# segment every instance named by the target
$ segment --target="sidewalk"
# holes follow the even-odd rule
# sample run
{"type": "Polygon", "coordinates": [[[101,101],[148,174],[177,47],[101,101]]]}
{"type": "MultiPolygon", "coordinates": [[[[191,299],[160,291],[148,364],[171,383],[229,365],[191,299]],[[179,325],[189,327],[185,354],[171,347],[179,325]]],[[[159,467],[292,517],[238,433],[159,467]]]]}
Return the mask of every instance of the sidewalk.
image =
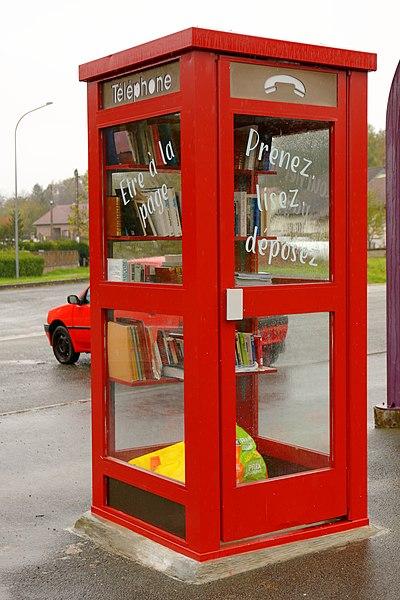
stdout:
{"type": "Polygon", "coordinates": [[[399,454],[400,430],[374,430],[372,406],[385,398],[386,375],[385,371],[386,355],[380,352],[369,357],[369,413],[370,510],[371,522],[390,529],[388,533],[366,541],[268,567],[203,586],[188,586],[119,557],[110,555],[66,530],[90,505],[90,402],[86,399],[49,408],[35,409],[0,417],[4,469],[0,491],[1,513],[6,516],[1,532],[0,562],[3,576],[0,585],[0,600],[62,600],[84,598],[88,600],[157,599],[219,600],[260,599],[288,600],[302,598],[317,600],[327,599],[394,600],[400,597],[400,571],[397,566],[400,547],[399,490],[399,454]]]}
{"type": "Polygon", "coordinates": [[[66,279],[61,280],[43,281],[24,283],[18,283],[2,285],[0,282],[0,290],[20,288],[48,286],[51,285],[59,285],[72,283],[77,282],[89,282],[89,277],[77,277],[66,279]]]}

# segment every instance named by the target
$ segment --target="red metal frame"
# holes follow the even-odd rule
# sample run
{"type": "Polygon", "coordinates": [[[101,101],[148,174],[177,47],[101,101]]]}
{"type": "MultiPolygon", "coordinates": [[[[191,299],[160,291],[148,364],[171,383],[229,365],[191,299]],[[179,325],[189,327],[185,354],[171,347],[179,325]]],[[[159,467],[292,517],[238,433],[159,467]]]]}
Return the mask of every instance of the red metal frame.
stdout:
{"type": "MultiPolygon", "coordinates": [[[[81,80],[88,81],[89,174],[90,204],[92,368],[93,512],[200,561],[361,526],[367,524],[366,479],[365,356],[366,270],[360,255],[365,247],[364,206],[366,157],[360,148],[366,148],[366,72],[376,68],[376,55],[264,39],[193,28],[79,67],[81,80]],[[332,281],[324,283],[292,284],[288,295],[284,280],[267,290],[244,288],[244,317],[258,316],[268,297],[269,314],[330,312],[334,334],[332,350],[332,430],[333,468],[327,468],[325,455],[303,452],[303,462],[321,467],[316,471],[239,487],[235,485],[234,426],[236,420],[233,325],[225,320],[225,289],[234,286],[233,181],[233,144],[232,121],[235,113],[321,120],[332,122],[331,166],[335,174],[331,186],[331,254],[332,281]],[[183,195],[183,285],[124,284],[104,281],[106,236],[103,226],[103,180],[105,171],[113,170],[104,165],[101,130],[107,126],[178,111],[181,116],[181,176],[183,195]],[[185,401],[186,485],[146,472],[107,455],[112,436],[107,405],[107,373],[104,348],[106,311],[110,309],[131,310],[183,316],[185,339],[185,401]],[[233,59],[260,64],[279,64],[280,59],[299,68],[335,69],[338,74],[338,108],[271,103],[229,98],[228,62],[233,59]],[[186,507],[186,540],[106,506],[105,477],[111,477],[182,504],[186,507]],[[127,73],[174,58],[180,60],[180,92],[114,108],[101,109],[100,82],[117,74],[127,73]],[[240,503],[251,503],[246,520],[238,518],[240,503]],[[284,532],[278,530],[303,524],[303,529],[284,532]],[[322,497],[319,510],[314,509],[316,492],[322,497]],[[265,520],[266,496],[272,504],[265,520]],[[292,506],[293,491],[302,501],[292,506]],[[262,536],[249,541],[241,539],[251,536],[262,536]],[[326,520],[325,525],[306,525],[326,520]],[[350,229],[350,223],[357,223],[357,229],[350,229]]],[[[291,448],[281,444],[280,452],[291,453],[291,448]]],[[[271,447],[271,441],[259,440],[271,447]]]]}

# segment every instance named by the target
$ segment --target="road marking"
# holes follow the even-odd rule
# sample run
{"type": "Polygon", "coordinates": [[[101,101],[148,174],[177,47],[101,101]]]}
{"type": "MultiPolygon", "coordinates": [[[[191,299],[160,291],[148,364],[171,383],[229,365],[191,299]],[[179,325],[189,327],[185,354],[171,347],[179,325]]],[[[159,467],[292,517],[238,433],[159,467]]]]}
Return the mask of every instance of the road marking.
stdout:
{"type": "Polygon", "coordinates": [[[43,410],[76,404],[90,402],[91,398],[87,398],[83,399],[65,402],[47,405],[41,406],[22,409],[19,410],[0,413],[0,417],[9,416],[29,412],[35,412],[43,410]]]}
{"type": "Polygon", "coordinates": [[[33,332],[29,334],[21,334],[12,336],[4,337],[0,337],[0,342],[7,341],[11,341],[19,339],[24,339],[29,338],[40,337],[45,336],[45,334],[42,330],[41,332],[33,332]]]}
{"type": "Polygon", "coordinates": [[[20,360],[0,360],[0,364],[3,365],[7,364],[8,365],[14,365],[12,364],[21,365],[36,365],[47,364],[45,363],[47,362],[43,361],[28,359],[22,359],[20,360]]]}

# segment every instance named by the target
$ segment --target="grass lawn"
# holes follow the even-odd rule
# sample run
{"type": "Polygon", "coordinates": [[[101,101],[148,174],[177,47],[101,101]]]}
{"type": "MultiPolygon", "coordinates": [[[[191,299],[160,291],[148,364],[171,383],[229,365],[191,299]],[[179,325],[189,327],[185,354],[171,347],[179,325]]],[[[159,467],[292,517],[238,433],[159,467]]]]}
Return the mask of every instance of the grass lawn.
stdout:
{"type": "MultiPolygon", "coordinates": [[[[315,268],[306,264],[302,265],[300,270],[298,263],[282,263],[279,265],[270,265],[264,268],[261,268],[262,271],[267,271],[273,275],[278,274],[282,276],[287,275],[316,279],[326,279],[327,273],[327,264],[322,262],[315,268]]],[[[368,284],[379,283],[386,283],[386,257],[375,257],[368,259],[368,284]]]]}
{"type": "Polygon", "coordinates": [[[386,257],[377,257],[375,258],[368,258],[368,283],[386,283],[386,257]]]}
{"type": "Polygon", "coordinates": [[[0,278],[0,287],[6,285],[16,285],[26,283],[40,283],[53,282],[72,279],[71,280],[81,279],[85,280],[89,279],[89,267],[77,267],[70,269],[57,269],[39,276],[21,277],[17,280],[16,278],[0,278]]]}

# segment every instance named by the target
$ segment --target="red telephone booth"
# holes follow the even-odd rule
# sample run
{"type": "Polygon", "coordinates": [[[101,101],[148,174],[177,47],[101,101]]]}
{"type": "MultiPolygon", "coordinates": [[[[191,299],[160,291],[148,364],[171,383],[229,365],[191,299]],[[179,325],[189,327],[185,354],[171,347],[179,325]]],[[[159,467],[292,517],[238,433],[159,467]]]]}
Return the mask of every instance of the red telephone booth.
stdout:
{"type": "Polygon", "coordinates": [[[80,66],[80,78],[88,85],[92,344],[93,455],[93,513],[201,561],[233,553],[354,528],[368,523],[366,495],[366,239],[367,71],[376,69],[376,55],[199,29],[190,29],[80,66]]]}

